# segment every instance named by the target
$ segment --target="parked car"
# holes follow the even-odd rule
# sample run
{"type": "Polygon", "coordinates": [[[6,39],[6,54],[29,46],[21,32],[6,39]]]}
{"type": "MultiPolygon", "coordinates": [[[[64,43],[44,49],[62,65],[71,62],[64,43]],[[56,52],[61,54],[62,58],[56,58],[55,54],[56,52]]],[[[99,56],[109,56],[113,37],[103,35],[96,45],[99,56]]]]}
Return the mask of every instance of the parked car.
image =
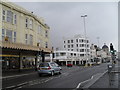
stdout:
{"type": "Polygon", "coordinates": [[[74,65],[70,64],[67,64],[67,67],[72,67],[74,65]]]}
{"type": "Polygon", "coordinates": [[[38,68],[38,73],[40,77],[42,74],[46,74],[50,75],[54,76],[52,75],[59,73],[57,74],[61,74],[61,67],[57,64],[53,62],[43,62],[42,64],[41,62],[38,68]]]}

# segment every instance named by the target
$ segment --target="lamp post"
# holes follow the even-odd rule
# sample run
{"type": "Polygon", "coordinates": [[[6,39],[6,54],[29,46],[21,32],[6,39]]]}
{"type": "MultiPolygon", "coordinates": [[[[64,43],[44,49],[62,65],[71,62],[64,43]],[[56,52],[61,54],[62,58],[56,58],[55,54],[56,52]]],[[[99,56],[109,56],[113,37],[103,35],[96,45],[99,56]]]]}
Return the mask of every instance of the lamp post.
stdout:
{"type": "Polygon", "coordinates": [[[84,15],[80,16],[83,18],[84,25],[84,29],[85,41],[85,46],[86,58],[86,66],[87,64],[87,60],[88,58],[87,55],[88,57],[87,52],[87,44],[86,31],[86,26],[85,19],[87,16],[88,15],[84,15]]]}

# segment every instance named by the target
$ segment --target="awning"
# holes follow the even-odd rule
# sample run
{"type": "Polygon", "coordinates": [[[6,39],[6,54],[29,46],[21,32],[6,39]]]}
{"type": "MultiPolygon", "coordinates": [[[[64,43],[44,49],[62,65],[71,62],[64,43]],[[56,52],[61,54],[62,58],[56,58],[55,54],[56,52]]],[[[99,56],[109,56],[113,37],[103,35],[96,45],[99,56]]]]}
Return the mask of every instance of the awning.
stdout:
{"type": "Polygon", "coordinates": [[[5,48],[17,49],[20,50],[18,49],[24,50],[28,50],[39,51],[43,50],[45,52],[51,53],[52,51],[52,49],[40,47],[39,46],[35,46],[27,45],[19,43],[15,43],[2,41],[2,43],[0,40],[0,47],[5,48]]]}

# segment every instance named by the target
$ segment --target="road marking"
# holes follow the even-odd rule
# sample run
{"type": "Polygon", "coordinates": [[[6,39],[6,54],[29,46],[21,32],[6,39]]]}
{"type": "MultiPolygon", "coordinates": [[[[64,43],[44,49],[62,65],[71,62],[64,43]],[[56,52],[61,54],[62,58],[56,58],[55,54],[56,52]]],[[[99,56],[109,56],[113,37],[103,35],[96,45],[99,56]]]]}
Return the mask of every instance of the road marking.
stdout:
{"type": "MultiPolygon", "coordinates": [[[[75,88],[79,88],[81,85],[82,84],[89,81],[93,79],[95,75],[96,77],[97,74],[101,74],[99,73],[98,73],[94,75],[89,79],[79,83],[77,87],[75,88]]],[[[108,70],[105,71],[105,72],[100,75],[103,76],[108,70]]]]}
{"type": "Polygon", "coordinates": [[[25,84],[27,84],[27,82],[22,83],[15,86],[21,86],[25,84]]]}
{"type": "Polygon", "coordinates": [[[7,88],[12,88],[16,86],[14,85],[15,86],[11,86],[4,88],[7,89],[5,88],[9,89],[7,88]]]}
{"type": "Polygon", "coordinates": [[[78,85],[76,88],[79,88],[81,84],[86,82],[92,79],[93,79],[93,75],[91,78],[80,83],[78,85]]]}

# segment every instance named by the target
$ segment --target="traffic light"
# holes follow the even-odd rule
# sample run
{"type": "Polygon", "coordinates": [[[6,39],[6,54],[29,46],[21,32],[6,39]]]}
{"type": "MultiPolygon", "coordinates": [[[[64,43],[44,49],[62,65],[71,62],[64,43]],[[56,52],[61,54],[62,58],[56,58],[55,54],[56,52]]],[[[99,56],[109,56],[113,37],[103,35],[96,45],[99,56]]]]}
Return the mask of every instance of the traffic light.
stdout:
{"type": "Polygon", "coordinates": [[[114,53],[114,49],[112,43],[110,43],[110,51],[113,55],[114,53]]]}
{"type": "Polygon", "coordinates": [[[110,51],[113,51],[114,49],[112,43],[110,43],[110,51]]]}

